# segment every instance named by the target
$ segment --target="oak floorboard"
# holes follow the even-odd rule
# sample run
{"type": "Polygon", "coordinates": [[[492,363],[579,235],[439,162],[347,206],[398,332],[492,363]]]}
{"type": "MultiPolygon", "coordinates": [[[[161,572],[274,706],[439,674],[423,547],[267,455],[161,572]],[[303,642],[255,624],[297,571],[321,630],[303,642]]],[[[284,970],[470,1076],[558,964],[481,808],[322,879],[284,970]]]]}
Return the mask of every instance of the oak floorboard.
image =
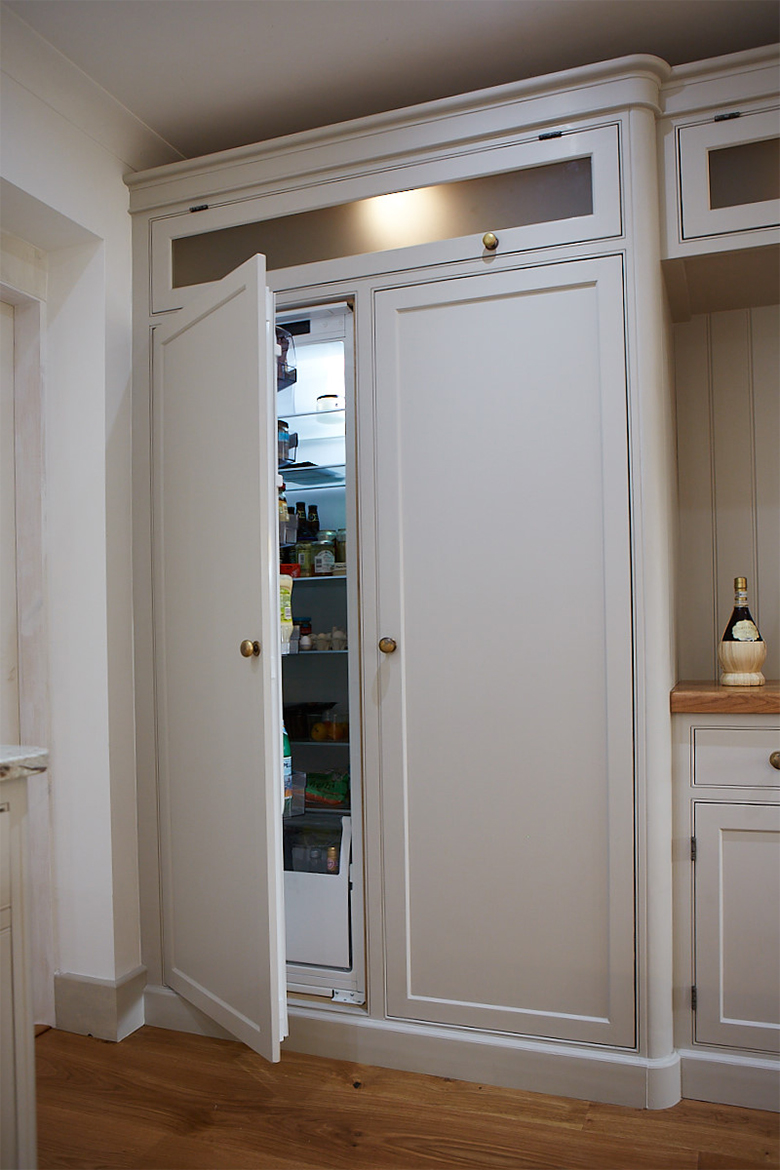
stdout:
{"type": "MultiPolygon", "coordinates": [[[[643,1131],[665,1145],[699,1152],[699,1168],[710,1167],[707,1156],[726,1160],[712,1163],[712,1170],[717,1166],[746,1168],[754,1166],[777,1166],[780,1152],[780,1118],[774,1113],[684,1099],[673,1110],[647,1111],[643,1121],[643,1131]]],[[[616,1137],[629,1137],[632,1129],[631,1118],[619,1107],[595,1103],[590,1106],[585,1124],[586,1132],[604,1132],[616,1137]]]]}
{"type": "Polygon", "coordinates": [[[778,1166],[778,1117],[772,1114],[689,1101],[664,1111],[645,1111],[500,1088],[286,1052],[278,1065],[271,1065],[240,1043],[144,1027],[118,1045],[52,1030],[36,1039],[40,1169],[119,1170],[523,1170],[749,1170],[778,1166]]]}

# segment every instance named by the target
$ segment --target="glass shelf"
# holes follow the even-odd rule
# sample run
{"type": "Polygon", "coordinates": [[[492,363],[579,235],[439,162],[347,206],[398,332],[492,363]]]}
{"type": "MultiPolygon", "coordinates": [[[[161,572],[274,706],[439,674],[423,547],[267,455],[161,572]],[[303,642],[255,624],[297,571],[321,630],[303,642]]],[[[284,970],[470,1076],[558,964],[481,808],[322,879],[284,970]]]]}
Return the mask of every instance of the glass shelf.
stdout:
{"type": "Polygon", "coordinates": [[[301,747],[328,747],[332,748],[341,747],[349,748],[350,744],[349,740],[332,740],[326,739],[320,740],[307,739],[303,740],[289,740],[290,748],[301,747]]]}
{"type": "Polygon", "coordinates": [[[292,659],[305,658],[315,659],[333,655],[346,656],[349,652],[348,648],[343,650],[328,650],[324,651],[314,650],[306,650],[295,653],[287,654],[282,655],[283,660],[288,661],[292,659]]]}
{"type": "MultiPolygon", "coordinates": [[[[347,578],[347,574],[332,574],[330,575],[313,575],[309,577],[293,577],[295,585],[331,582],[346,582],[347,578]]],[[[303,654],[318,653],[328,653],[319,651],[314,652],[310,651],[304,651],[303,654]]]]}
{"type": "Polygon", "coordinates": [[[279,466],[279,471],[283,476],[286,487],[310,488],[327,487],[344,487],[346,482],[345,467],[343,463],[327,465],[299,463],[284,463],[279,466]]]}

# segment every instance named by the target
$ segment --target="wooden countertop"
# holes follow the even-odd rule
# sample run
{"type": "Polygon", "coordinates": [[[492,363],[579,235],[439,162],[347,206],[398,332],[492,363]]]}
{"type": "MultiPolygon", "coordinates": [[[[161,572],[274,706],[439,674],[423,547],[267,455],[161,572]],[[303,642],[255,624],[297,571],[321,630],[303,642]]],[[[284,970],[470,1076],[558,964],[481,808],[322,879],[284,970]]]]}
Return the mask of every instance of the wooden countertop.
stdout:
{"type": "Polygon", "coordinates": [[[780,713],[780,680],[769,680],[761,686],[724,686],[711,681],[681,681],[671,691],[670,706],[672,713],[776,714],[780,713]]]}

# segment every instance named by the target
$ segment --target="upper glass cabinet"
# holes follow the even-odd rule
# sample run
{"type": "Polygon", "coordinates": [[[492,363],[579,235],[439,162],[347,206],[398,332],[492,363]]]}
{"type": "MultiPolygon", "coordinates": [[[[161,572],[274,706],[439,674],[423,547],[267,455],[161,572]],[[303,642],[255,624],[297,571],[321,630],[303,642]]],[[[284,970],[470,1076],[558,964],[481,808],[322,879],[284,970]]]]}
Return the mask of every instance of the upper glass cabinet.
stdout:
{"type": "Polygon", "coordinates": [[[151,220],[152,296],[154,313],[179,308],[202,286],[217,280],[256,253],[263,253],[276,288],[292,285],[293,270],[315,262],[336,265],[342,277],[347,262],[350,276],[373,270],[393,271],[425,263],[440,263],[486,254],[482,238],[488,231],[498,234],[500,251],[517,251],[620,236],[622,228],[618,125],[610,124],[589,130],[542,133],[524,141],[451,152],[436,159],[385,168],[324,183],[312,181],[284,189],[259,188],[253,196],[193,208],[151,220]],[[420,259],[419,246],[432,247],[426,259],[420,259]]]}
{"type": "Polygon", "coordinates": [[[681,240],[687,240],[752,231],[780,224],[780,118],[777,109],[744,114],[738,112],[717,116],[708,122],[680,127],[678,133],[679,209],[681,240]]]}
{"type": "Polygon", "coordinates": [[[593,207],[591,158],[587,156],[513,171],[396,192],[172,240],[172,280],[175,288],[221,278],[255,253],[265,254],[268,271],[309,263],[439,241],[485,231],[486,226],[497,230],[592,215],[593,207]]]}

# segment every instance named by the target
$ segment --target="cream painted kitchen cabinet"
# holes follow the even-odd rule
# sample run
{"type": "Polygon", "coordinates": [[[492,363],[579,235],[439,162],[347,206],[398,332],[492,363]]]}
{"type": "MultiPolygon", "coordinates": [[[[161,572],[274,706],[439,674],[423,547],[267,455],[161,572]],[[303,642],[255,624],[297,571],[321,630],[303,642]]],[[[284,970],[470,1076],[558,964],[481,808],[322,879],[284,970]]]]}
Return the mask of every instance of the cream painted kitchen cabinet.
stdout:
{"type": "Polygon", "coordinates": [[[673,693],[676,798],[675,866],[676,870],[676,1034],[682,1058],[683,1092],[689,1096],[777,1110],[780,1100],[780,935],[780,696],[777,682],[759,688],[677,687],[673,693]]]}
{"type": "Polygon", "coordinates": [[[357,639],[350,638],[350,674],[358,678],[362,810],[352,827],[364,861],[351,874],[365,898],[365,1003],[289,996],[289,1045],[308,1052],[659,1108],[679,1097],[679,1064],[672,1037],[669,690],[673,682],[669,580],[673,466],[657,209],[646,193],[657,190],[656,118],[668,66],[642,56],[162,169],[131,179],[136,265],[136,650],[140,835],[147,1021],[182,1028],[236,1027],[212,1005],[233,995],[236,1013],[249,1020],[257,1004],[252,972],[235,961],[235,945],[214,947],[197,892],[191,821],[207,841],[208,799],[220,801],[206,891],[213,918],[263,921],[270,942],[265,1012],[273,1027],[282,1027],[283,940],[274,875],[276,723],[252,672],[264,673],[267,697],[275,695],[273,601],[276,539],[267,506],[274,469],[268,450],[269,394],[256,337],[271,319],[259,310],[183,362],[176,390],[166,388],[166,363],[180,335],[231,308],[236,287],[262,270],[254,252],[270,254],[266,281],[285,317],[304,305],[348,304],[354,319],[354,399],[349,407],[347,478],[354,496],[357,639]],[[231,462],[227,483],[254,477],[261,508],[229,500],[178,512],[199,498],[199,450],[211,470],[231,462]],[[170,719],[193,717],[217,742],[192,808],[188,785],[202,755],[178,753],[167,733],[170,719]],[[216,661],[231,658],[224,688],[191,662],[186,630],[203,626],[216,661]],[[188,448],[188,379],[193,400],[213,411],[214,452],[201,416],[198,445],[188,448]],[[386,217],[370,242],[331,226],[346,213],[386,217]],[[197,554],[208,564],[207,614],[189,611],[197,554]],[[219,872],[219,853],[245,853],[247,836],[255,838],[244,881],[219,872]],[[426,215],[437,200],[476,192],[469,215],[426,215]],[[232,695],[242,669],[262,708],[255,721],[232,695]],[[161,932],[191,966],[190,989],[160,950],[161,932]],[[219,357],[245,348],[252,368],[219,375],[219,357]],[[219,573],[230,578],[230,620],[219,614],[219,573]],[[228,808],[252,810],[233,838],[225,829],[228,808]],[[220,881],[242,904],[221,910],[213,893],[220,881]],[[406,193],[418,211],[395,216],[403,231],[387,225],[406,193]],[[240,639],[261,643],[259,658],[239,659],[240,639]],[[219,553],[198,517],[221,528],[219,553]],[[248,565],[256,575],[255,600],[241,583],[248,565]],[[176,800],[166,795],[166,776],[178,774],[176,800]],[[193,557],[188,570],[180,555],[184,535],[193,557]],[[190,992],[212,980],[211,998],[190,992]],[[181,413],[166,421],[172,394],[181,413]],[[242,438],[231,456],[228,435],[242,438]]]}
{"type": "Polygon", "coordinates": [[[633,790],[631,560],[622,263],[615,256],[479,274],[379,291],[375,297],[378,629],[398,642],[394,653],[378,657],[388,1014],[403,1018],[631,1047],[634,1042],[633,790]],[[558,699],[566,713],[566,735],[560,737],[558,699]]]}

